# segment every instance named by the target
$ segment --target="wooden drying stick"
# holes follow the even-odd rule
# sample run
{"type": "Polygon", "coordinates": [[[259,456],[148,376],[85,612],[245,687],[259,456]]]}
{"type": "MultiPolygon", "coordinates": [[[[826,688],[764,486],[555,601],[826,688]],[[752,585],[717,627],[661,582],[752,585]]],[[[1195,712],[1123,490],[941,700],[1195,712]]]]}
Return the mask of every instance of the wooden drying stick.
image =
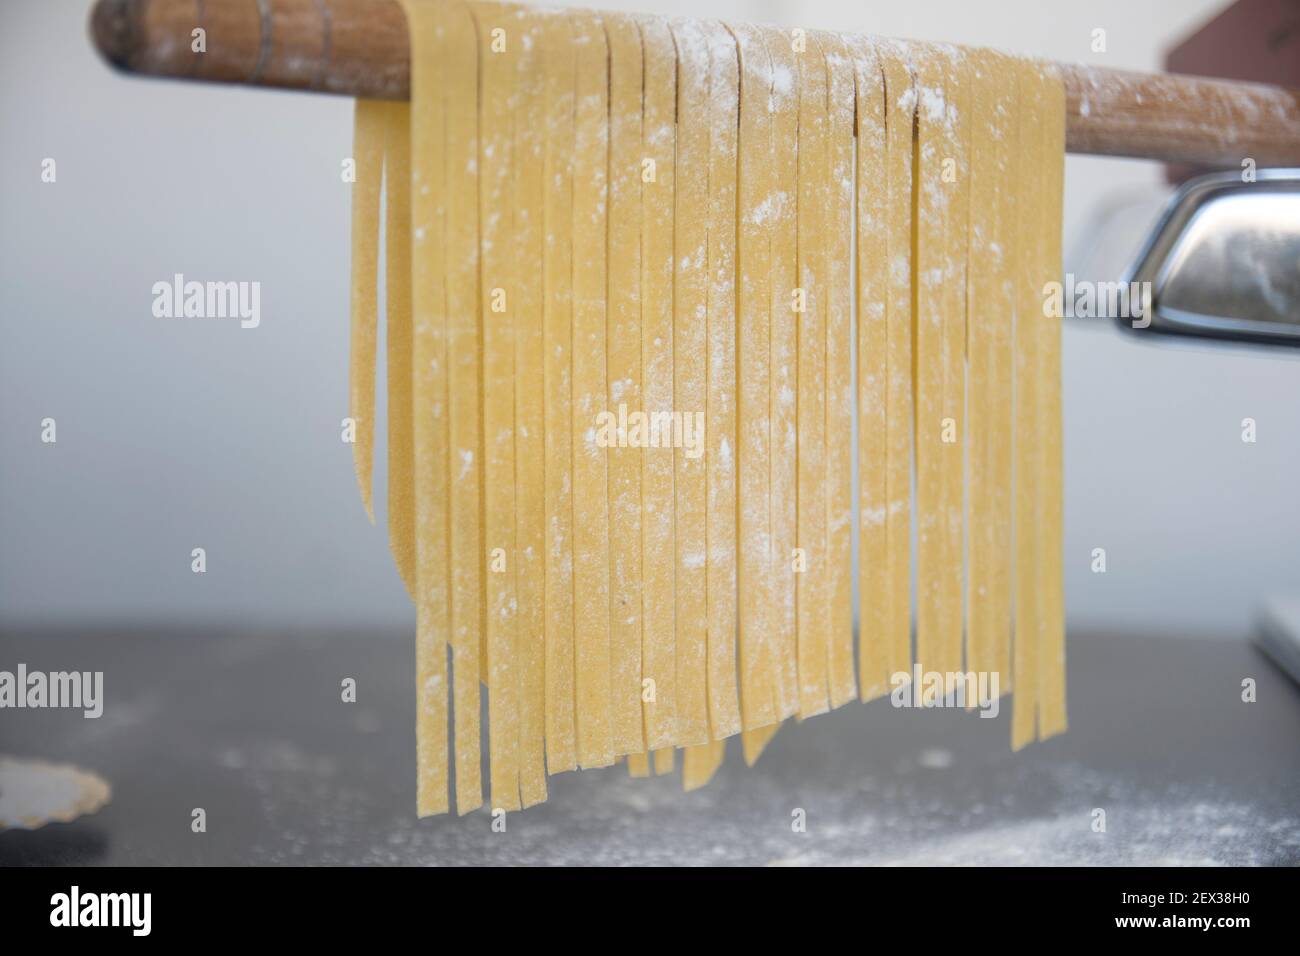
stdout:
{"type": "MultiPolygon", "coordinates": [[[[409,48],[405,16],[397,0],[97,0],[90,25],[97,47],[110,63],[126,71],[139,74],[302,90],[381,99],[407,99],[409,94],[409,48]],[[193,52],[193,30],[203,29],[206,52],[193,52]]],[[[1240,166],[1247,157],[1260,166],[1300,165],[1300,92],[1277,87],[1169,74],[1147,74],[1060,64],[1067,100],[1067,149],[1074,153],[1144,158],[1202,166],[1240,166]]]]}

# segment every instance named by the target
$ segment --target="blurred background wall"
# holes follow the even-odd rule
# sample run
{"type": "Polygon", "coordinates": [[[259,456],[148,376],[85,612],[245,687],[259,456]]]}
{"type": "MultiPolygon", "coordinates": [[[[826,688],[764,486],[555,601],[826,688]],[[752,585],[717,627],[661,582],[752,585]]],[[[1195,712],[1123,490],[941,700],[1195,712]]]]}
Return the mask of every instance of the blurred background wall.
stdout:
{"type": "MultiPolygon", "coordinates": [[[[379,630],[413,626],[413,613],[385,547],[383,441],[377,450],[377,529],[364,518],[339,423],[346,413],[349,189],[338,173],[352,145],[350,100],[122,78],[100,63],[87,38],[88,0],[6,0],[0,57],[0,627],[49,626],[300,626],[379,630]],[[155,319],[150,286],[179,272],[192,279],[260,281],[262,325],[248,331],[231,321],[155,319]],[[190,552],[207,549],[207,574],[190,573],[190,552]],[[41,443],[41,420],[57,420],[57,444],[41,443]],[[57,182],[41,183],[43,159],[56,159],[57,182]]],[[[1288,355],[1132,341],[1098,320],[1077,320],[1065,327],[1066,581],[1070,625],[1153,629],[1188,634],[1244,634],[1257,601],[1276,592],[1299,592],[1300,364],[1288,355]],[[1240,421],[1257,419],[1258,443],[1240,441],[1240,421]],[[1108,573],[1090,573],[1094,547],[1107,550],[1108,573]]],[[[830,0],[605,0],[592,6],[738,19],[982,45],[1061,60],[1157,70],[1164,50],[1221,9],[1223,0],[914,0],[847,4],[830,0]],[[1090,50],[1095,28],[1106,30],[1106,53],[1090,50]]],[[[1070,157],[1066,168],[1066,267],[1086,278],[1109,278],[1121,270],[1166,195],[1159,166],[1135,161],[1070,157]]]]}

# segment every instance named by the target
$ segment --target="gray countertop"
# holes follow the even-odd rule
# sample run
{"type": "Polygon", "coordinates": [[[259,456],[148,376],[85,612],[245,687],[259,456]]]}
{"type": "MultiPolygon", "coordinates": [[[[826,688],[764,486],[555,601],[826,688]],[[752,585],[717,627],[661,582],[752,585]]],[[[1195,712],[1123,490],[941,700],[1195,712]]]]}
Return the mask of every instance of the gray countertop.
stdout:
{"type": "Polygon", "coordinates": [[[1069,639],[1069,732],[1014,755],[1009,748],[1010,700],[994,720],[959,711],[897,709],[880,700],[783,727],[754,768],[744,767],[736,740],[729,743],[727,761],[710,786],[684,795],[678,776],[636,780],[620,767],[552,776],[548,803],[508,817],[506,833],[493,832],[488,812],[419,820],[414,817],[413,640],[395,634],[0,634],[0,668],[102,670],[106,704],[98,720],[61,710],[0,711],[0,753],[74,763],[103,775],[114,789],[111,804],[91,817],[34,831],[0,831],[0,864],[929,864],[1300,864],[1300,690],[1246,642],[1072,633],[1069,639]],[[340,701],[340,681],[357,678],[358,702],[340,701]],[[206,810],[207,833],[191,833],[191,810],[206,810]],[[1243,703],[1240,683],[1256,679],[1258,701],[1243,703]],[[806,811],[807,832],[791,832],[794,809],[806,811]],[[1094,809],[1105,810],[1106,832],[1093,832],[1094,809]]]}

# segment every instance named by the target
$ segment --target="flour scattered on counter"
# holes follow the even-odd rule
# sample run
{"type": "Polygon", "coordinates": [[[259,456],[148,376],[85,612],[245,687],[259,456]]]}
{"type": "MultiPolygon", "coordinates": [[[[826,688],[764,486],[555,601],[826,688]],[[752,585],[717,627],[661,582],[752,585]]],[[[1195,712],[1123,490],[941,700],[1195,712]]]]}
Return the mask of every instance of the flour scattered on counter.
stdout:
{"type": "Polygon", "coordinates": [[[919,766],[935,769],[944,769],[952,766],[953,759],[952,752],[944,749],[932,748],[922,751],[918,759],[919,766]]]}

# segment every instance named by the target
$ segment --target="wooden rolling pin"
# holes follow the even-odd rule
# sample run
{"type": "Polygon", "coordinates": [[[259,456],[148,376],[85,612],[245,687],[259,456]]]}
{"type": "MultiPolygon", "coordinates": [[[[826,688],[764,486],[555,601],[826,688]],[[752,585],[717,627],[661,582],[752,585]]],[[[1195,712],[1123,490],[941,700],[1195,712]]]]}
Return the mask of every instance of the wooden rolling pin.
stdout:
{"type": "MultiPolygon", "coordinates": [[[[385,99],[406,99],[409,91],[409,47],[405,17],[397,0],[97,0],[90,24],[97,48],[115,67],[136,74],[252,85],[385,99]],[[192,52],[192,30],[205,30],[206,52],[192,52]]],[[[1073,65],[1059,65],[1067,96],[1067,150],[1076,153],[1144,158],[1192,165],[1237,167],[1248,157],[1259,166],[1300,165],[1300,92],[1271,86],[1167,74],[1145,74],[1073,65]]]]}

